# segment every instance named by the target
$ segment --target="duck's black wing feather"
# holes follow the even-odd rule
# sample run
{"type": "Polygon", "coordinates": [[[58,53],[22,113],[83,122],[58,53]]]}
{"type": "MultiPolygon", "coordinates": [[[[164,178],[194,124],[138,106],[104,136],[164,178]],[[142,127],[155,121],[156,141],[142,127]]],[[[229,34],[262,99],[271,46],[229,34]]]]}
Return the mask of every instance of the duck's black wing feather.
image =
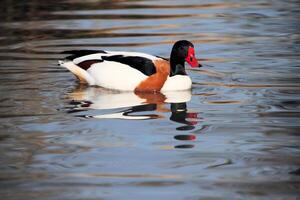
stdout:
{"type": "Polygon", "coordinates": [[[95,59],[95,56],[91,59],[88,58],[84,60],[79,63],[75,63],[81,68],[86,70],[92,66],[92,64],[93,64],[105,61],[112,61],[124,64],[137,70],[148,76],[149,76],[156,73],[156,68],[152,60],[148,58],[140,56],[135,56],[120,54],[116,54],[110,55],[112,54],[102,50],[72,50],[68,51],[61,52],[64,54],[72,54],[66,57],[67,60],[73,60],[80,57],[95,54],[100,53],[104,54],[95,59]]]}
{"type": "Polygon", "coordinates": [[[140,71],[141,72],[146,75],[149,76],[157,72],[154,64],[153,61],[147,58],[138,56],[130,56],[118,55],[114,55],[112,56],[102,56],[102,59],[108,61],[112,61],[121,63],[129,66],[140,71]]]}
{"type": "Polygon", "coordinates": [[[87,55],[99,53],[103,53],[105,54],[108,52],[101,50],[71,50],[69,51],[64,51],[60,53],[63,54],[71,54],[71,55],[66,57],[67,60],[73,60],[79,57],[85,56],[87,55]]]}

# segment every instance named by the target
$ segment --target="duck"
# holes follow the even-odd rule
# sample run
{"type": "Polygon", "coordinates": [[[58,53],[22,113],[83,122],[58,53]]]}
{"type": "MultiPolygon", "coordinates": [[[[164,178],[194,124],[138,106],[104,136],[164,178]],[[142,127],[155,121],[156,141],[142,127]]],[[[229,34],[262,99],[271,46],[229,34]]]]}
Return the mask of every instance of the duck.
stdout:
{"type": "Polygon", "coordinates": [[[94,50],[73,50],[61,52],[64,54],[70,54],[63,60],[59,60],[59,65],[67,69],[75,75],[79,79],[80,83],[84,83],[93,86],[99,86],[108,89],[122,91],[147,92],[173,91],[190,90],[192,86],[192,82],[185,69],[185,61],[193,68],[197,68],[202,66],[195,57],[195,50],[194,46],[190,41],[184,40],[179,40],[173,45],[169,59],[144,53],[136,52],[116,51],[94,50]]]}

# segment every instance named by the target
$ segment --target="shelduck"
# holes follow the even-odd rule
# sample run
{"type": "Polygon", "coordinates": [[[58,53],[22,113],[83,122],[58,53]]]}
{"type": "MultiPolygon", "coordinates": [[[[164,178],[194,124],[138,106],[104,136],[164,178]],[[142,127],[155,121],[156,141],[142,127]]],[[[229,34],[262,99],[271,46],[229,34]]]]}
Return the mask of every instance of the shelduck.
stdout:
{"type": "Polygon", "coordinates": [[[201,67],[195,56],[194,44],[186,40],[181,40],[176,42],[173,46],[169,60],[165,59],[161,57],[137,52],[106,51],[100,50],[74,50],[62,52],[63,53],[72,55],[67,56],[64,61],[59,61],[59,65],[63,66],[72,72],[80,81],[91,85],[95,85],[114,90],[142,92],[169,91],[189,90],[192,86],[192,82],[185,70],[185,61],[192,67],[201,67]]]}

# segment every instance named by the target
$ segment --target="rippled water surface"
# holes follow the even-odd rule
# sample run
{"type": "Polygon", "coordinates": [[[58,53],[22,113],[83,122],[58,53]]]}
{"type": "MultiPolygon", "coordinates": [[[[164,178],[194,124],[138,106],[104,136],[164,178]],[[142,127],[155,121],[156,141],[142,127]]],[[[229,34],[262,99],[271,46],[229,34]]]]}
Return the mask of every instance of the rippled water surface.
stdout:
{"type": "Polygon", "coordinates": [[[192,1],[156,1],[148,0],[80,1],[74,0],[56,1],[1,1],[0,26],[0,192],[1,199],[190,199],[300,199],[300,181],[300,58],[300,4],[297,0],[281,1],[192,1]],[[193,91],[149,94],[122,93],[80,85],[72,74],[56,65],[58,60],[63,58],[62,51],[76,49],[99,49],[137,51],[168,57],[173,43],[181,39],[187,39],[195,44],[197,56],[201,63],[209,65],[199,69],[187,71],[193,80],[193,91]]]}

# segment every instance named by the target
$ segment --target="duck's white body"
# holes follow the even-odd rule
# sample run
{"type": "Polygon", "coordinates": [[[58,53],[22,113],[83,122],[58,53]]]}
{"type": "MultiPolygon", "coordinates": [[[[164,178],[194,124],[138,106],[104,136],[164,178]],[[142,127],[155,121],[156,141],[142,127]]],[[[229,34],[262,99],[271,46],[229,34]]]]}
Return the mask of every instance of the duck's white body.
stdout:
{"type": "Polygon", "coordinates": [[[65,61],[59,61],[59,64],[69,70],[78,77],[81,82],[85,82],[91,85],[95,85],[110,89],[125,91],[171,91],[188,90],[192,87],[192,82],[188,75],[184,72],[184,61],[188,62],[192,67],[200,66],[195,58],[194,53],[193,45],[187,41],[180,41],[174,44],[172,52],[181,58],[173,57],[173,60],[180,62],[171,64],[170,62],[160,57],[154,56],[148,54],[135,52],[108,51],[96,50],[77,50],[64,52],[72,55],[67,57],[65,61]],[[183,44],[188,49],[186,53],[188,55],[181,56],[182,52],[178,50],[183,44]]]}
{"type": "Polygon", "coordinates": [[[81,68],[71,61],[66,62],[61,62],[60,64],[68,69],[79,78],[82,82],[86,82],[90,85],[95,85],[103,87],[109,89],[125,91],[134,91],[135,87],[142,81],[147,79],[147,76],[137,70],[136,70],[121,63],[108,61],[104,61],[100,63],[91,64],[93,65],[89,69],[85,70],[81,68]]]}

